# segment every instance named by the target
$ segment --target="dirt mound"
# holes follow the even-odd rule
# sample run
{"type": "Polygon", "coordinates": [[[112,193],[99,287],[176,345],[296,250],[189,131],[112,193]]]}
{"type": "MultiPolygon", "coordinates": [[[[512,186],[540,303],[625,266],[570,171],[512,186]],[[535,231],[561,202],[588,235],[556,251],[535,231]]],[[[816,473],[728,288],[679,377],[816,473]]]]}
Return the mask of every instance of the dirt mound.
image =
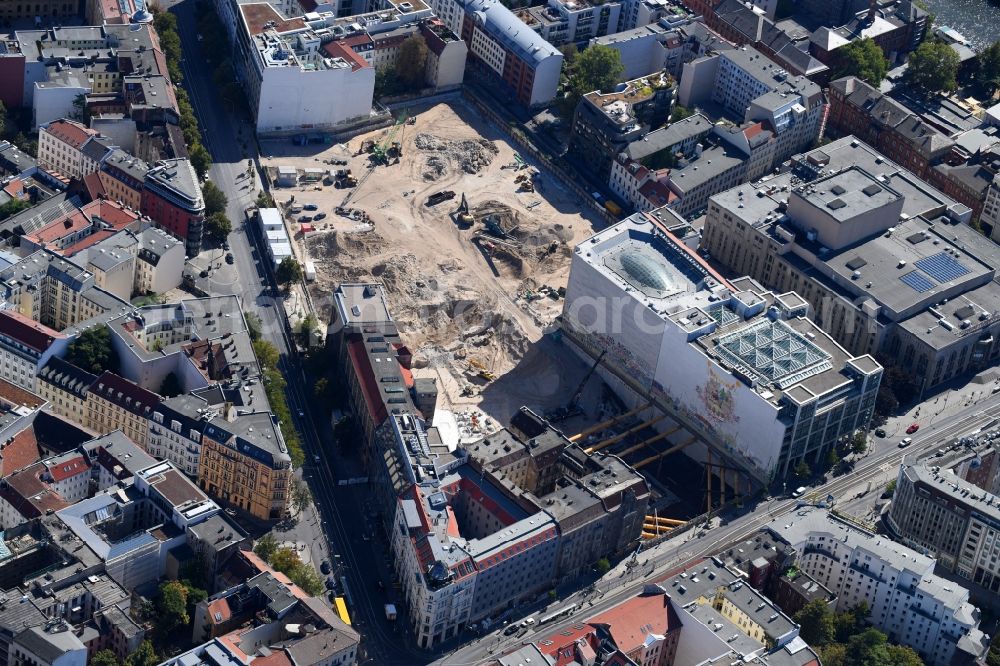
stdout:
{"type": "Polygon", "coordinates": [[[337,257],[341,254],[345,254],[353,258],[376,255],[384,251],[385,239],[374,231],[358,232],[354,233],[333,231],[328,233],[312,234],[306,237],[306,244],[310,257],[317,257],[329,260],[337,257]]]}
{"type": "Polygon", "coordinates": [[[447,173],[448,169],[447,161],[439,155],[432,155],[427,158],[423,169],[422,176],[425,181],[434,181],[439,179],[447,173]]]}
{"type": "MultiPolygon", "coordinates": [[[[449,162],[469,174],[474,174],[489,166],[494,158],[499,152],[499,148],[491,141],[484,139],[451,140],[424,133],[417,135],[414,142],[417,149],[424,151],[439,153],[447,157],[449,162]]],[[[426,175],[431,168],[432,157],[427,160],[428,170],[424,170],[424,179],[435,180],[426,175]]]]}

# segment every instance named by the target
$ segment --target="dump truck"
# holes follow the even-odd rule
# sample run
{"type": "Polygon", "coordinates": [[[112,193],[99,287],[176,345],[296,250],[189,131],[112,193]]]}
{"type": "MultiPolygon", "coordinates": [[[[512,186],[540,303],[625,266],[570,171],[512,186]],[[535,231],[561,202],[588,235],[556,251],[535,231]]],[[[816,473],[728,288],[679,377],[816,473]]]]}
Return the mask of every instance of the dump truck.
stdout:
{"type": "Polygon", "coordinates": [[[440,191],[428,197],[425,205],[428,207],[432,207],[444,201],[453,199],[456,195],[454,191],[440,191]]]}
{"type": "Polygon", "coordinates": [[[621,217],[622,211],[620,206],[613,201],[607,200],[604,205],[605,209],[612,215],[617,218],[621,217]]]}

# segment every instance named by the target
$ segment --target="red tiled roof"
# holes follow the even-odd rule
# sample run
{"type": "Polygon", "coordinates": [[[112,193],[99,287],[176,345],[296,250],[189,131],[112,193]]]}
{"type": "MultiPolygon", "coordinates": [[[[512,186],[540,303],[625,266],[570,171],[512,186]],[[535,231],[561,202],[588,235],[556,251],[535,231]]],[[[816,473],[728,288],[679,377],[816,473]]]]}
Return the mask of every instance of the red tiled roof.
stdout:
{"type": "Polygon", "coordinates": [[[75,234],[91,226],[91,222],[81,210],[76,210],[68,215],[58,219],[42,227],[32,234],[26,235],[25,238],[38,245],[52,243],[70,235],[75,234]]]}
{"type": "Polygon", "coordinates": [[[231,620],[232,614],[228,601],[224,598],[214,600],[208,604],[208,622],[214,624],[224,623],[231,620]]]}
{"type": "Polygon", "coordinates": [[[46,469],[42,463],[37,463],[5,478],[6,485],[0,488],[0,496],[6,500],[23,516],[30,519],[41,515],[49,510],[57,511],[69,505],[59,493],[49,487],[40,477],[46,469]]]}
{"type": "Polygon", "coordinates": [[[71,257],[83,250],[108,238],[117,232],[109,230],[100,230],[72,244],[61,250],[61,254],[67,257],[71,257]]]}
{"type": "Polygon", "coordinates": [[[17,386],[6,380],[0,379],[0,405],[10,408],[21,406],[27,407],[31,409],[36,409],[42,405],[45,401],[38,395],[21,387],[17,386]]]}
{"type": "Polygon", "coordinates": [[[743,132],[744,135],[748,140],[765,130],[762,124],[758,122],[746,128],[743,132]]]}
{"type": "Polygon", "coordinates": [[[340,43],[353,49],[353,47],[372,43],[371,37],[366,33],[363,32],[358,34],[347,37],[339,41],[340,43]]]}
{"type": "Polygon", "coordinates": [[[356,71],[372,66],[366,60],[359,55],[350,47],[340,42],[328,42],[323,48],[331,57],[337,57],[342,58],[352,65],[352,71],[356,71]]]}
{"type": "Polygon", "coordinates": [[[127,209],[124,205],[114,201],[106,200],[96,200],[85,205],[81,210],[89,219],[99,218],[106,224],[110,225],[113,229],[118,230],[124,229],[139,219],[140,215],[136,212],[127,209]]]}
{"type": "Polygon", "coordinates": [[[610,633],[618,648],[627,654],[642,646],[647,636],[652,633],[662,636],[673,630],[680,630],[681,624],[666,594],[651,594],[633,598],[589,619],[591,625],[607,625],[610,633]]]}
{"type": "Polygon", "coordinates": [[[36,351],[45,352],[55,340],[66,338],[63,334],[58,332],[15,311],[6,310],[0,312],[0,334],[15,340],[36,351]]]}
{"type": "Polygon", "coordinates": [[[370,416],[375,424],[380,424],[386,419],[388,414],[385,404],[381,398],[376,377],[365,351],[364,342],[360,340],[353,340],[348,343],[348,352],[354,367],[354,372],[360,384],[370,416]]]}
{"type": "Polygon", "coordinates": [[[5,476],[29,466],[40,460],[39,449],[33,427],[29,426],[15,435],[12,440],[0,449],[0,458],[2,458],[2,472],[5,476]]]}
{"type": "Polygon", "coordinates": [[[106,190],[98,172],[94,172],[86,175],[83,179],[83,186],[89,197],[93,200],[97,200],[103,196],[107,196],[106,190]]]}
{"type": "Polygon", "coordinates": [[[89,138],[100,135],[97,131],[90,129],[75,121],[64,119],[60,119],[49,124],[45,131],[78,150],[80,150],[89,138]]]}
{"type": "Polygon", "coordinates": [[[49,472],[54,482],[58,482],[89,471],[91,466],[83,456],[78,456],[68,460],[48,465],[49,472]]]}
{"type": "Polygon", "coordinates": [[[24,183],[20,178],[15,178],[4,187],[4,191],[10,196],[15,199],[22,199],[25,193],[24,188],[24,183]]]}

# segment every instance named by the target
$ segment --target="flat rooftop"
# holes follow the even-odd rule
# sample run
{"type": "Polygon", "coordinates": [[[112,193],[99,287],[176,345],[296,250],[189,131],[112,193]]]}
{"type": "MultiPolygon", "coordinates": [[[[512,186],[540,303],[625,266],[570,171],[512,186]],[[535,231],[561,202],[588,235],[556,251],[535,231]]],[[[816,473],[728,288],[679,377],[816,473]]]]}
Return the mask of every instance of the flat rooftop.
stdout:
{"type": "Polygon", "coordinates": [[[819,209],[839,222],[843,222],[869,210],[883,207],[899,200],[901,196],[883,185],[871,175],[856,167],[852,167],[812,182],[795,190],[799,197],[814,207],[819,209]]]}

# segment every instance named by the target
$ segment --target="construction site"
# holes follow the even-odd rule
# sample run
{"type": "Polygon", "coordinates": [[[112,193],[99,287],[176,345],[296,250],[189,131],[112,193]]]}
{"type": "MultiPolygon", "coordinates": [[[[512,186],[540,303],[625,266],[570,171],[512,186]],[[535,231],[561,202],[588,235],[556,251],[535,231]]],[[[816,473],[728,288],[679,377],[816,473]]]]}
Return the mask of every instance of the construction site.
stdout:
{"type": "MultiPolygon", "coordinates": [[[[451,103],[402,113],[391,127],[355,137],[345,144],[315,146],[273,142],[263,145],[264,163],[276,202],[283,212],[296,255],[314,269],[309,294],[321,320],[329,320],[332,292],[340,282],[376,281],[384,284],[393,315],[413,355],[413,375],[437,380],[439,407],[458,414],[476,410],[503,425],[523,405],[541,413],[586,450],[617,454],[650,477],[657,495],[645,531],[647,538],[659,537],[707,507],[705,469],[681,455],[671,455],[690,443],[682,428],[657,432],[649,409],[626,409],[595,372],[598,363],[585,363],[562,342],[554,321],[561,314],[573,248],[605,225],[579,197],[518,152],[503,134],[464,103],[451,103]],[[282,186],[280,168],[313,175],[282,186]]],[[[725,499],[716,487],[713,507],[725,499]]]]}

